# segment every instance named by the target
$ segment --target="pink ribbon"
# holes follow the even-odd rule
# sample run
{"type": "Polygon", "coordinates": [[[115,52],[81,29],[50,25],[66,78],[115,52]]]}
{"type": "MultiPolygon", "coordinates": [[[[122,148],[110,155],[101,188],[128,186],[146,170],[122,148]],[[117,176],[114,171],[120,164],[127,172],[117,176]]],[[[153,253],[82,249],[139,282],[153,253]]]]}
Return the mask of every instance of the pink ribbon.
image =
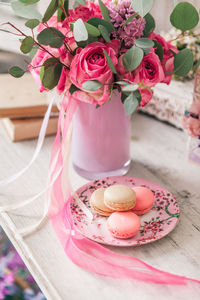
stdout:
{"type": "Polygon", "coordinates": [[[73,116],[76,110],[78,103],[72,99],[67,102],[63,101],[60,112],[57,136],[53,145],[52,150],[50,167],[56,153],[59,153],[56,165],[50,177],[50,183],[55,173],[59,168],[63,167],[61,173],[52,185],[48,195],[50,198],[49,216],[53,226],[67,255],[75,264],[84,269],[104,276],[115,278],[129,278],[147,282],[150,282],[164,284],[173,284],[184,285],[189,282],[193,282],[200,283],[200,281],[182,276],[176,275],[157,269],[134,257],[126,256],[118,254],[108,249],[97,243],[86,238],[79,233],[73,223],[70,207],[70,201],[72,197],[70,187],[70,183],[68,175],[68,160],[65,156],[69,157],[69,144],[66,150],[66,142],[73,116]],[[62,182],[65,182],[64,188],[62,182]],[[65,165],[62,164],[65,160],[65,165]]]}

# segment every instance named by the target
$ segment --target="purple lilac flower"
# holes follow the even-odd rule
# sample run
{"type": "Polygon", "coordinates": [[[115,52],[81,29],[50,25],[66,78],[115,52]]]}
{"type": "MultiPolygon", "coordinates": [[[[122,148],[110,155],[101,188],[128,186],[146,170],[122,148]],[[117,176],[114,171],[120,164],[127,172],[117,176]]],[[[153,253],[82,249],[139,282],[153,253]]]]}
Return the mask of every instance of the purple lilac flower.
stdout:
{"type": "Polygon", "coordinates": [[[134,45],[134,40],[139,38],[143,35],[143,31],[146,23],[145,19],[144,19],[138,15],[129,23],[125,26],[123,26],[127,19],[134,14],[135,14],[135,12],[131,5],[131,1],[129,0],[123,0],[116,3],[117,4],[111,3],[109,4],[109,8],[111,20],[116,30],[112,33],[113,37],[122,41],[125,47],[125,48],[129,48],[134,45]]]}

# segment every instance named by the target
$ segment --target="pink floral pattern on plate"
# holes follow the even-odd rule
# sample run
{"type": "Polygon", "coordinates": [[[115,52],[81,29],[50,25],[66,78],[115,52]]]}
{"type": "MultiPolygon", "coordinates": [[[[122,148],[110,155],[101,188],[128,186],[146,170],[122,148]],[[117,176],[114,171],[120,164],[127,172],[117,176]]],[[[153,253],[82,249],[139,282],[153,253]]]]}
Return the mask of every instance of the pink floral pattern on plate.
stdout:
{"type": "Polygon", "coordinates": [[[147,180],[140,178],[119,176],[121,177],[108,177],[88,183],[77,190],[77,193],[82,201],[88,209],[92,211],[94,217],[92,222],[88,221],[87,217],[78,205],[73,197],[71,204],[72,217],[77,230],[86,237],[99,243],[115,246],[136,246],[152,242],[162,238],[172,231],[178,222],[180,214],[180,209],[176,200],[172,194],[165,188],[147,180]],[[107,187],[114,184],[124,184],[131,187],[138,186],[145,186],[151,189],[155,196],[154,199],[154,204],[152,210],[146,214],[140,217],[141,221],[141,227],[138,233],[134,237],[127,239],[118,239],[113,237],[108,230],[106,224],[107,218],[100,215],[91,210],[89,201],[93,191],[101,187],[107,187]]]}

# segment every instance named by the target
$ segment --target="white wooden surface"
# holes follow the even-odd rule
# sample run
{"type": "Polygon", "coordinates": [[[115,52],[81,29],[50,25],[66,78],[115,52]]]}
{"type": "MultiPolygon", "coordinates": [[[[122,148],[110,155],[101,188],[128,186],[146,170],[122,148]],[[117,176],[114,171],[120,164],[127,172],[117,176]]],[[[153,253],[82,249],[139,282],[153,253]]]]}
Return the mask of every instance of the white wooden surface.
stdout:
{"type": "MultiPolygon", "coordinates": [[[[181,209],[181,219],[175,230],[166,237],[154,243],[135,248],[113,249],[118,252],[135,256],[154,266],[167,271],[200,279],[200,166],[189,163],[186,159],[185,153],[187,138],[183,132],[170,126],[143,115],[135,114],[133,120],[131,155],[133,160],[131,169],[128,175],[142,177],[156,182],[168,188],[175,196],[179,202],[181,209]]],[[[44,199],[40,199],[30,206],[8,214],[1,214],[0,223],[13,243],[44,293],[49,300],[103,300],[140,299],[144,300],[159,299],[199,299],[200,291],[200,285],[192,284],[186,287],[174,286],[174,287],[127,280],[119,280],[101,277],[82,270],[71,262],[66,256],[49,222],[39,232],[20,241],[13,233],[13,227],[22,228],[35,221],[42,213],[44,199]]],[[[53,138],[47,138],[43,149],[35,164],[25,176],[5,190],[0,192],[0,205],[22,200],[45,188],[50,150],[53,138]]],[[[30,141],[17,144],[12,144],[0,126],[0,179],[16,172],[28,162],[34,150],[36,142],[30,141]]],[[[78,187],[87,182],[70,170],[70,174],[73,186],[78,187]]]]}

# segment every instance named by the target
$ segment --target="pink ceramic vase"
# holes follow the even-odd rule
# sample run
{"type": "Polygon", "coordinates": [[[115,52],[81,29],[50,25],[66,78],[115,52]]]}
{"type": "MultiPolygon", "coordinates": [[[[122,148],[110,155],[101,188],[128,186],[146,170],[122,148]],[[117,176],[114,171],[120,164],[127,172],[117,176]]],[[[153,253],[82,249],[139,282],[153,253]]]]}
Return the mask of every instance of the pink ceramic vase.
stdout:
{"type": "Polygon", "coordinates": [[[73,122],[72,154],[73,166],[78,174],[88,179],[95,179],[108,176],[118,176],[126,174],[130,166],[130,117],[126,116],[123,105],[121,101],[121,96],[119,92],[114,91],[110,101],[106,102],[103,106],[97,108],[93,105],[81,102],[79,103],[78,108],[75,114],[73,122]]]}

